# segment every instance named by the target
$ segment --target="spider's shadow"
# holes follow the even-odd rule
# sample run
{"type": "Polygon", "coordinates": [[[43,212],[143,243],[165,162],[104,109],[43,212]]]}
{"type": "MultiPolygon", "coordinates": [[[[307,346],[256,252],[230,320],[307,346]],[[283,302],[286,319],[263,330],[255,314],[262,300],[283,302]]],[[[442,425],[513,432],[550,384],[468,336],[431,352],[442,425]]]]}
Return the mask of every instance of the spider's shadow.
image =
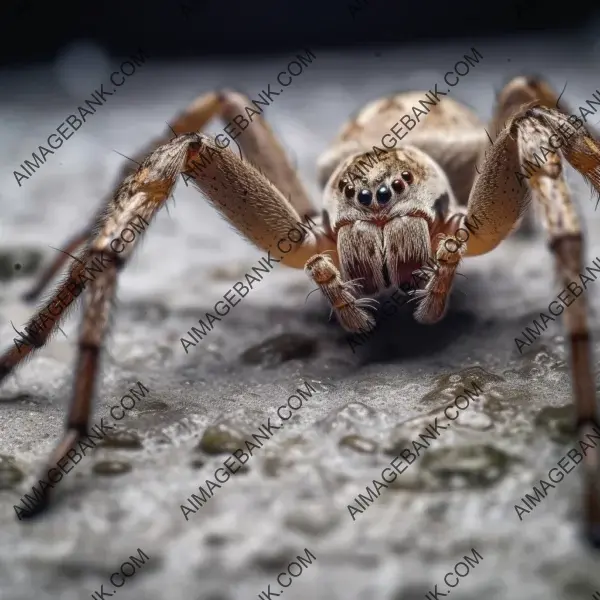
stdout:
{"type": "MultiPolygon", "coordinates": [[[[336,343],[344,352],[355,353],[362,364],[386,362],[394,362],[399,359],[412,359],[422,356],[430,356],[434,352],[440,352],[452,345],[458,337],[467,335],[476,330],[481,324],[473,307],[478,304],[477,276],[473,275],[468,281],[457,281],[450,298],[448,311],[441,321],[433,325],[423,325],[414,320],[413,313],[416,307],[415,303],[401,306],[395,314],[386,317],[380,309],[376,314],[377,325],[373,332],[359,345],[360,340],[349,333],[343,332],[336,337],[336,343]]],[[[340,331],[340,326],[333,316],[328,325],[340,331]]],[[[382,305],[392,293],[386,293],[377,299],[382,305]]],[[[324,317],[319,313],[319,320],[324,317]]]]}

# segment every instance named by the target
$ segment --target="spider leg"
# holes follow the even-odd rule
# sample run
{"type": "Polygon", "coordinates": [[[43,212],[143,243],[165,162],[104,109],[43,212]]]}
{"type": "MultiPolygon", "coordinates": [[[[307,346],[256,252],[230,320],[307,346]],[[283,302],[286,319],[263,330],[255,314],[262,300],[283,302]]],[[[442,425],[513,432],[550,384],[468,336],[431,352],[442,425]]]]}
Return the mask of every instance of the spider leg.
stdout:
{"type": "Polygon", "coordinates": [[[215,112],[222,120],[230,122],[224,127],[225,132],[228,126],[233,126],[232,121],[241,129],[245,121],[247,123],[241,133],[234,137],[230,134],[233,140],[239,139],[239,143],[249,161],[261,171],[279,189],[302,218],[315,215],[317,213],[287,154],[270,127],[262,116],[252,116],[250,121],[242,115],[249,115],[247,108],[255,112],[263,112],[257,104],[252,105],[249,99],[241,93],[225,90],[217,94],[217,102],[215,106],[215,112]],[[241,116],[242,126],[237,122],[241,116]]]}
{"type": "Polygon", "coordinates": [[[300,215],[280,190],[265,175],[249,162],[241,160],[229,149],[223,149],[217,141],[198,133],[197,138],[200,142],[190,157],[185,172],[193,178],[194,185],[203,192],[209,202],[241,233],[258,247],[269,252],[285,265],[295,268],[303,268],[310,257],[319,252],[336,251],[335,241],[326,236],[324,229],[319,225],[306,232],[306,225],[299,229],[300,215]],[[293,230],[300,231],[304,229],[302,239],[293,239],[289,233],[293,230]]]}
{"type": "Polygon", "coordinates": [[[349,282],[344,282],[338,268],[331,257],[327,254],[320,253],[312,257],[306,262],[305,271],[317,285],[329,302],[343,328],[352,332],[367,332],[375,325],[375,319],[363,307],[370,305],[369,299],[357,299],[354,294],[359,283],[355,281],[349,282]]]}
{"type": "Polygon", "coordinates": [[[38,349],[43,347],[62,320],[74,306],[83,289],[80,279],[84,274],[90,254],[86,252],[82,254],[81,258],[71,264],[68,275],[50,297],[29,321],[25,327],[26,334],[19,333],[21,337],[13,338],[14,347],[4,352],[0,357],[0,382],[11,373],[14,368],[38,349]]]}
{"type": "MultiPolygon", "coordinates": [[[[302,268],[307,260],[317,252],[335,250],[335,245],[318,227],[306,232],[306,226],[299,226],[300,216],[276,187],[250,164],[237,158],[229,149],[223,150],[209,137],[193,134],[178,137],[155,150],[134,173],[127,177],[96,223],[89,227],[89,231],[100,231],[106,215],[120,209],[120,203],[126,201],[138,178],[155,177],[145,185],[172,193],[174,173],[190,173],[196,185],[204,190],[208,198],[229,220],[233,225],[259,247],[273,254],[272,260],[297,268],[302,268]],[[207,157],[211,165],[197,173],[198,161],[201,152],[203,168],[207,157]],[[296,237],[290,237],[293,229],[296,237]]],[[[0,381],[10,374],[21,361],[43,346],[66,314],[75,304],[83,288],[80,279],[88,263],[94,260],[89,247],[73,262],[65,279],[26,325],[24,341],[15,337],[14,347],[0,356],[0,381]]]]}
{"type": "MultiPolygon", "coordinates": [[[[172,125],[165,128],[163,133],[148,143],[130,159],[124,162],[117,176],[111,193],[106,196],[101,203],[101,209],[91,223],[71,237],[64,245],[64,251],[72,254],[94,235],[94,227],[101,217],[122,182],[136,171],[137,167],[145,158],[159,147],[165,144],[175,136],[200,129],[213,115],[218,104],[216,94],[207,94],[198,98],[176,117],[172,125]]],[[[32,288],[23,295],[23,299],[28,302],[34,302],[60,271],[68,260],[68,256],[63,253],[59,253],[38,278],[32,288]]]]}
{"type": "MultiPolygon", "coordinates": [[[[230,134],[234,141],[239,137],[239,143],[249,160],[264,173],[287,198],[302,218],[317,214],[299,178],[283,148],[262,116],[253,117],[251,122],[242,116],[242,123],[248,123],[240,135],[236,130],[230,134]]],[[[220,116],[223,120],[233,121],[241,115],[248,114],[244,109],[252,103],[245,95],[229,91],[224,91],[219,93],[212,92],[199,97],[175,118],[172,124],[167,126],[162,135],[152,140],[129,161],[125,162],[117,178],[116,188],[127,177],[136,171],[135,163],[139,164],[150,154],[173,138],[188,132],[200,131],[212,118],[220,116]]],[[[60,253],[41,275],[35,285],[23,296],[26,301],[34,301],[62,268],[67,260],[66,255],[60,253]]],[[[65,250],[70,253],[74,252],[94,234],[93,228],[88,226],[70,239],[66,244],[65,250]]],[[[113,193],[102,202],[103,208],[110,203],[113,193]]],[[[263,112],[255,104],[253,112],[263,112]]]]}
{"type": "Polygon", "coordinates": [[[518,76],[509,81],[502,89],[498,95],[495,110],[488,129],[493,142],[508,123],[508,120],[519,112],[523,106],[534,102],[538,105],[550,108],[556,108],[570,114],[566,100],[560,100],[561,107],[557,106],[560,97],[550,85],[538,77],[524,76],[518,76]]]}
{"type": "Polygon", "coordinates": [[[69,258],[69,255],[76,251],[89,239],[93,232],[89,226],[77,233],[68,240],[62,254],[60,251],[53,261],[41,274],[31,289],[23,294],[23,300],[27,302],[31,302],[35,301],[49,284],[57,275],[69,258]]]}
{"type": "MultiPolygon", "coordinates": [[[[69,278],[62,287],[82,274],[88,262],[99,261],[103,267],[91,282],[85,296],[83,318],[78,341],[78,357],[75,372],[74,389],[65,431],[62,439],[50,456],[43,473],[47,473],[87,434],[102,345],[108,328],[110,309],[116,291],[117,275],[126,263],[139,239],[134,237],[133,243],[124,245],[119,237],[135,215],[148,221],[159,210],[171,193],[177,175],[186,164],[188,149],[192,142],[187,138],[161,147],[145,160],[138,170],[126,179],[109,205],[106,216],[97,224],[98,233],[91,242],[85,254],[85,261],[79,260],[74,261],[69,278]],[[118,249],[119,242],[124,246],[118,249]]],[[[48,486],[34,505],[21,515],[24,519],[34,517],[47,508],[51,499],[48,486]]],[[[7,375],[20,361],[20,357],[14,357],[15,351],[11,350],[0,357],[0,378],[7,375]]],[[[55,324],[38,334],[36,348],[41,347],[66,311],[60,311],[55,324]]],[[[34,350],[33,346],[28,346],[26,355],[34,350]]],[[[53,297],[59,296],[60,288],[53,297]]]]}
{"type": "MultiPolygon", "coordinates": [[[[491,191],[497,185],[497,197],[504,199],[496,207],[497,216],[491,215],[489,208],[478,210],[471,209],[465,223],[466,214],[456,212],[445,225],[441,234],[437,236],[435,261],[441,268],[435,272],[425,289],[428,293],[423,296],[414,315],[416,320],[423,323],[435,323],[444,316],[447,306],[447,302],[457,268],[463,255],[470,256],[482,253],[477,250],[480,241],[471,228],[475,228],[479,236],[483,235],[477,226],[479,220],[490,214],[486,236],[494,238],[498,243],[523,223],[524,231],[533,231],[532,220],[535,216],[530,206],[530,190],[528,186],[520,186],[514,175],[519,169],[518,153],[516,146],[506,139],[507,133],[506,127],[525,105],[534,104],[550,108],[555,107],[559,98],[553,89],[540,78],[518,76],[511,80],[499,93],[495,110],[487,131],[490,144],[482,149],[476,171],[481,176],[485,167],[503,161],[509,168],[500,172],[499,176],[486,184],[491,191]],[[498,230],[492,231],[492,222],[498,230]],[[510,195],[510,203],[505,200],[510,195]],[[468,248],[464,243],[469,240],[468,248]],[[508,212],[512,216],[507,219],[508,212]]],[[[469,207],[473,197],[473,188],[470,196],[469,207]]]]}
{"type": "MultiPolygon", "coordinates": [[[[50,457],[46,474],[88,431],[89,419],[98,375],[101,349],[108,329],[110,309],[116,292],[117,276],[129,259],[139,239],[134,237],[131,243],[118,248],[124,230],[136,215],[149,222],[170,196],[179,173],[195,171],[200,153],[205,152],[211,157],[211,163],[201,174],[194,173],[194,182],[206,195],[209,201],[243,234],[257,246],[269,252],[269,259],[299,268],[315,253],[334,249],[333,242],[317,229],[304,230],[295,244],[288,243],[290,229],[298,230],[299,216],[278,189],[252,165],[239,159],[230,150],[221,150],[210,137],[191,133],[178,137],[157,149],[145,159],[136,172],[126,178],[109,204],[104,216],[95,228],[97,233],[89,245],[86,259],[109,263],[90,283],[85,295],[84,308],[78,343],[78,354],[73,393],[64,436],[50,457]],[[282,241],[286,242],[289,248],[282,248],[282,241]]],[[[42,497],[24,516],[31,517],[40,513],[50,502],[50,488],[46,488],[42,497]]],[[[11,353],[6,353],[0,360],[0,374],[7,375],[15,364],[10,364],[11,353]]],[[[71,273],[85,269],[85,261],[75,260],[71,273]]]]}
{"type": "MultiPolygon", "coordinates": [[[[600,146],[578,119],[569,118],[558,110],[538,106],[523,109],[509,121],[507,128],[500,134],[490,151],[472,191],[468,208],[468,221],[477,216],[484,223],[470,236],[466,256],[479,255],[490,251],[506,237],[525,210],[531,195],[540,208],[559,280],[563,286],[574,294],[569,285],[581,288],[574,282],[584,267],[584,246],[581,225],[563,175],[563,157],[600,193],[600,146]]],[[[564,311],[564,323],[569,341],[572,371],[572,381],[579,439],[599,427],[587,316],[588,310],[585,296],[582,292],[564,311]]],[[[600,546],[600,450],[596,448],[583,458],[586,527],[587,535],[595,545],[600,546]]]]}
{"type": "MultiPolygon", "coordinates": [[[[517,114],[524,105],[534,104],[550,108],[558,108],[560,97],[550,85],[540,78],[531,76],[518,76],[509,81],[502,89],[498,95],[495,109],[487,131],[491,144],[507,124],[509,119],[517,114]]],[[[530,237],[536,230],[536,222],[540,219],[535,214],[536,206],[530,205],[529,209],[525,211],[515,229],[530,237]]],[[[559,110],[570,112],[564,99],[559,110]]],[[[484,159],[482,154],[479,159],[484,159]]],[[[482,168],[478,168],[479,174],[482,168]]]]}

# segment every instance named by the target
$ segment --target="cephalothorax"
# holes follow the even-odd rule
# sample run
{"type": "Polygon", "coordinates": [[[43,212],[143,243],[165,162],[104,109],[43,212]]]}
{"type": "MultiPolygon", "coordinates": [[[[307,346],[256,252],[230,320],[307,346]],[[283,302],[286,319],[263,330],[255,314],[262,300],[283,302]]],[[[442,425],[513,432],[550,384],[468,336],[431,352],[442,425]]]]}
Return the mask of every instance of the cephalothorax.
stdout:
{"type": "MultiPolygon", "coordinates": [[[[149,222],[170,196],[179,174],[185,173],[210,201],[247,239],[289,267],[303,268],[325,295],[343,328],[362,332],[374,323],[369,297],[406,281],[430,259],[437,266],[417,294],[416,320],[432,323],[443,317],[456,270],[462,258],[490,252],[519,225],[531,200],[539,204],[561,284],[569,284],[583,268],[583,242],[580,224],[563,176],[564,158],[600,192],[600,147],[581,122],[556,109],[557,95],[548,85],[538,79],[519,77],[507,84],[500,94],[490,130],[498,132],[490,147],[483,124],[468,108],[446,97],[438,100],[414,128],[399,135],[397,121],[424,97],[421,93],[403,93],[369,103],[343,129],[333,145],[319,160],[320,179],[324,189],[323,212],[316,211],[279,143],[262,117],[256,117],[238,138],[245,160],[211,137],[198,133],[213,116],[231,121],[250,102],[237,92],[210,93],[198,99],[171,124],[176,137],[169,141],[170,130],[138,155],[139,169],[127,165],[121,174],[121,182],[96,221],[67,243],[66,253],[85,246],[69,267],[68,276],[39,311],[53,310],[60,317],[39,323],[36,315],[26,328],[30,343],[9,350],[0,357],[0,379],[7,377],[22,360],[46,342],[68,309],[58,300],[91,261],[102,257],[105,267],[83,293],[85,301],[74,392],[65,435],[49,460],[52,467],[87,432],[94,385],[118,273],[132,254],[138,239],[120,248],[114,243],[135,215],[149,222]],[[283,251],[280,242],[307,215],[319,222],[296,244],[283,251]],[[541,162],[535,153],[542,145],[555,150],[541,162]],[[456,233],[474,221],[468,240],[456,233]],[[524,176],[521,164],[537,165],[524,176]]],[[[598,426],[585,297],[565,309],[565,324],[571,350],[574,395],[580,435],[598,426]]],[[[600,537],[600,495],[597,488],[599,455],[591,452],[583,459],[588,533],[597,541],[600,537]]],[[[27,297],[34,300],[64,263],[64,256],[50,267],[27,297]]],[[[48,496],[31,515],[46,505],[48,496]]]]}

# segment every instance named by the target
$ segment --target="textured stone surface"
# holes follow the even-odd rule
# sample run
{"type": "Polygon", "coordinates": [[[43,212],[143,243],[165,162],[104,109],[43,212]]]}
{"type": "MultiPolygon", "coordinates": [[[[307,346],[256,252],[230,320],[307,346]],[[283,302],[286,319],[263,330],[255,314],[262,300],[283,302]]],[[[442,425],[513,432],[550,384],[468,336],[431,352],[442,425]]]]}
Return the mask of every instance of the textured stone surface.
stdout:
{"type": "MultiPolygon", "coordinates": [[[[279,267],[221,321],[201,344],[185,353],[179,339],[262,255],[233,233],[197,193],[179,183],[175,207],[160,214],[120,282],[119,304],[98,388],[94,422],[98,422],[135,382],[142,381],[151,391],[121,422],[122,432],[99,448],[60,483],[55,509],[36,522],[19,523],[13,511],[61,431],[70,397],[79,310],[50,344],[0,389],[0,597],[4,600],[80,600],[96,590],[114,591],[108,577],[139,547],[152,559],[116,593],[118,598],[232,600],[255,597],[261,590],[281,591],[275,577],[305,547],[318,558],[285,591],[285,599],[410,600],[420,598],[436,584],[445,592],[443,576],[474,547],[484,558],[451,594],[464,599],[584,600],[600,585],[596,561],[579,539],[580,479],[576,469],[520,522],[513,506],[574,444],[569,427],[570,384],[561,329],[557,322],[521,357],[513,339],[555,296],[552,265],[541,232],[529,239],[516,235],[490,254],[464,263],[446,320],[434,327],[419,326],[406,313],[395,317],[354,355],[324,303],[303,274],[279,267]],[[197,513],[184,520],[180,506],[222,463],[231,440],[254,433],[305,380],[320,390],[197,513]],[[461,389],[476,381],[484,393],[363,513],[351,518],[347,507],[409,441],[421,431],[461,389]]],[[[197,94],[224,84],[258,94],[289,61],[285,56],[249,63],[147,64],[19,189],[11,173],[105,76],[106,70],[82,70],[80,95],[68,95],[52,68],[2,74],[0,90],[2,188],[0,192],[0,332],[6,346],[33,310],[18,299],[28,286],[39,255],[48,262],[67,237],[91,217],[123,159],[111,150],[130,155],[197,94]],[[8,278],[5,265],[26,264],[8,278]]],[[[347,115],[369,99],[402,88],[431,88],[473,44],[393,50],[382,48],[344,55],[316,51],[319,57],[267,110],[266,114],[293,154],[317,201],[315,160],[347,115]]],[[[494,92],[507,77],[524,72],[547,73],[558,90],[569,80],[566,97],[577,107],[598,88],[597,61],[589,37],[496,45],[475,43],[485,58],[452,92],[489,118],[494,92]]],[[[587,188],[570,169],[568,175],[589,231],[589,260],[600,255],[600,222],[587,188]]],[[[589,287],[594,338],[598,340],[597,281],[589,287]]]]}

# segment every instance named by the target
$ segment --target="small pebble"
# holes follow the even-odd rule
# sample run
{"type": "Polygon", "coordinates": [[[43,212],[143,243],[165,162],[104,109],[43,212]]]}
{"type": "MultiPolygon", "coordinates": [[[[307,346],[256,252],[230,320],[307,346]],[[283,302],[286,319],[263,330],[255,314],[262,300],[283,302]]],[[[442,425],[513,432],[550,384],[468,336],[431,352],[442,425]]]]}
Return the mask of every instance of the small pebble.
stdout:
{"type": "Polygon", "coordinates": [[[120,475],[132,470],[132,464],[121,461],[102,461],[95,464],[93,468],[93,472],[99,475],[110,476],[120,475]]]}

